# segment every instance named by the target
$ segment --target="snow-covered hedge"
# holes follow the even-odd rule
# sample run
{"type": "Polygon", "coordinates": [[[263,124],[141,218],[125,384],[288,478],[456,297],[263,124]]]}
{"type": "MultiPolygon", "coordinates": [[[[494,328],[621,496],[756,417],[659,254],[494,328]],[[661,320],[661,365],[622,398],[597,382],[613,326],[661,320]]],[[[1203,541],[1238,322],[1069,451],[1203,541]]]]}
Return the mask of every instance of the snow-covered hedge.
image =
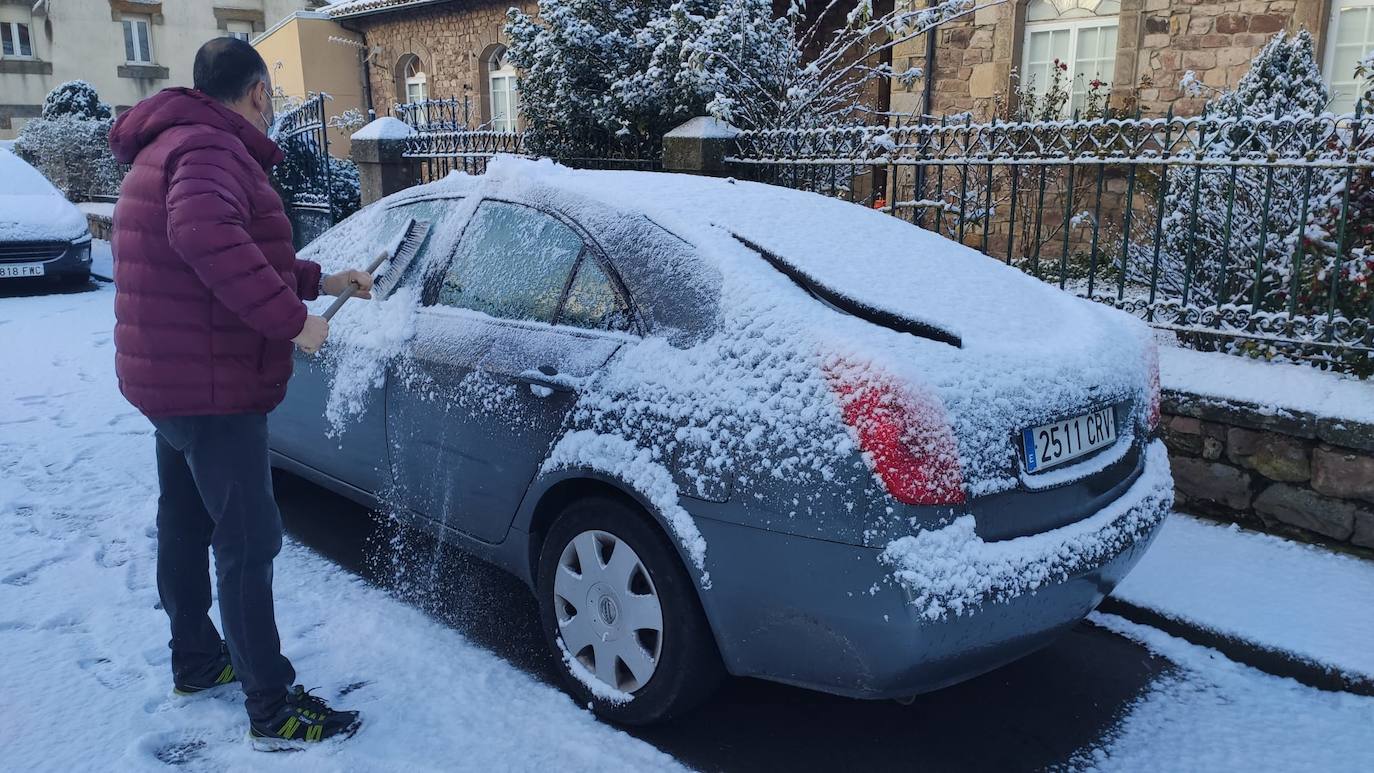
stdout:
{"type": "Polygon", "coordinates": [[[113,124],[112,111],[108,105],[100,101],[95,89],[83,81],[71,81],[57,87],[46,97],[40,117],[27,123],[15,143],[15,152],[35,167],[70,199],[83,200],[98,195],[117,195],[126,170],[116,162],[109,148],[109,133],[113,124]]]}

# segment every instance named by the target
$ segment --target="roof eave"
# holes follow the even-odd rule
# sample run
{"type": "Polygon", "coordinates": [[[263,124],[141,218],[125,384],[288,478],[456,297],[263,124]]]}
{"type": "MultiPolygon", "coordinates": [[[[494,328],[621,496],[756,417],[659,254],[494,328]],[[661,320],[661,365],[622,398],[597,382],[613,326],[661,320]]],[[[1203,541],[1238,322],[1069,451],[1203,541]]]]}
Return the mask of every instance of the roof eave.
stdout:
{"type": "Polygon", "coordinates": [[[353,11],[339,11],[327,10],[329,17],[337,20],[356,18],[413,9],[448,2],[452,0],[411,0],[410,2],[406,2],[378,7],[366,8],[353,11]]]}

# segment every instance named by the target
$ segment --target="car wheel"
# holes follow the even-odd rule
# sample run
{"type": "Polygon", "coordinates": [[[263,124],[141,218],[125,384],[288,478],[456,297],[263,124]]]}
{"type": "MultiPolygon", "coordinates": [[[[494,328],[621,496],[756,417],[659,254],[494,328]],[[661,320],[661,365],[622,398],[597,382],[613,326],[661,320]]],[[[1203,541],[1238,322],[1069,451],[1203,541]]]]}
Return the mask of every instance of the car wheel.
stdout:
{"type": "Polygon", "coordinates": [[[541,549],[537,588],[543,631],[569,691],[577,701],[608,720],[633,726],[661,722],[695,708],[713,693],[725,675],[722,663],[694,585],[667,535],[636,505],[612,497],[590,497],[570,504],[553,524],[541,549]]]}

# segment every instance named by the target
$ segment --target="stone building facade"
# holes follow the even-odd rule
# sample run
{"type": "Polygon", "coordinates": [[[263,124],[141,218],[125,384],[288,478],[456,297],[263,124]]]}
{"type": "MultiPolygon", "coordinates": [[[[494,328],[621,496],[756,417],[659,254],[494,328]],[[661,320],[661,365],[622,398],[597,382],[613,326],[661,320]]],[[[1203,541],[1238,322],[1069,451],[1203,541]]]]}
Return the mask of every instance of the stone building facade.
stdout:
{"type": "MultiPolygon", "coordinates": [[[[492,105],[518,104],[513,79],[507,80],[500,74],[510,71],[503,60],[507,41],[503,31],[509,7],[519,7],[530,13],[538,9],[536,0],[356,0],[331,7],[329,14],[346,27],[362,33],[369,53],[366,78],[370,87],[370,105],[377,115],[389,115],[395,105],[419,99],[457,99],[467,110],[468,126],[491,126],[495,117],[499,125],[502,111],[492,105]]],[[[518,111],[511,119],[518,124],[518,111]]]]}
{"type": "MultiPolygon", "coordinates": [[[[1092,60],[1092,52],[1075,51],[1074,45],[1089,37],[1088,30],[1111,30],[1115,44],[1106,49],[1103,66],[1080,74],[1083,81],[1098,78],[1111,84],[1113,102],[1119,105],[1137,102],[1146,115],[1161,114],[1172,106],[1180,115],[1197,113],[1208,95],[1190,95],[1179,83],[1190,70],[1205,88],[1221,89],[1234,85],[1247,70],[1251,59],[1276,32],[1311,31],[1317,43],[1319,59],[1330,81],[1350,80],[1349,52],[1372,41],[1364,41],[1366,16],[1374,11],[1366,0],[1009,0],[945,25],[936,31],[935,62],[927,107],[924,83],[893,90],[893,111],[941,116],[971,112],[976,120],[993,116],[995,102],[1011,92],[1013,71],[1025,74],[1038,52],[1031,49],[1039,34],[1051,56],[1092,60]],[[1337,56],[1335,39],[1340,38],[1348,55],[1337,56]]],[[[927,43],[923,35],[900,45],[894,53],[896,69],[926,65],[927,43]]],[[[908,0],[919,8],[926,0],[908,0]]]]}

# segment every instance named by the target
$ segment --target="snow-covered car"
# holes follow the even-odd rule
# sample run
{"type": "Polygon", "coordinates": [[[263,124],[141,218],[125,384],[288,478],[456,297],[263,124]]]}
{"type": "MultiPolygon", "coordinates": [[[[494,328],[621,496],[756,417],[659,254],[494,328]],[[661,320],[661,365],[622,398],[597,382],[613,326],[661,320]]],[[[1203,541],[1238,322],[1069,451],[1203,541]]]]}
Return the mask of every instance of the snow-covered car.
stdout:
{"type": "Polygon", "coordinates": [[[49,277],[71,284],[81,284],[89,281],[91,268],[91,238],[85,216],[56,189],[42,174],[9,150],[0,148],[0,280],[49,277]]]}
{"type": "Polygon", "coordinates": [[[661,173],[572,171],[553,164],[501,158],[481,177],[457,175],[376,202],[325,234],[305,253],[333,271],[389,248],[415,257],[383,268],[378,300],[343,308],[322,356],[299,358],[286,402],[270,417],[275,464],[428,529],[521,577],[537,594],[544,630],[575,697],[612,720],[640,724],[671,717],[701,702],[728,672],[863,698],[904,698],[964,680],[1029,653],[1081,621],[1134,565],[1172,505],[1172,483],[1158,425],[1157,359],[1149,330],[1123,313],[1069,295],[955,243],[887,215],[821,196],[759,184],[661,173]]]}

